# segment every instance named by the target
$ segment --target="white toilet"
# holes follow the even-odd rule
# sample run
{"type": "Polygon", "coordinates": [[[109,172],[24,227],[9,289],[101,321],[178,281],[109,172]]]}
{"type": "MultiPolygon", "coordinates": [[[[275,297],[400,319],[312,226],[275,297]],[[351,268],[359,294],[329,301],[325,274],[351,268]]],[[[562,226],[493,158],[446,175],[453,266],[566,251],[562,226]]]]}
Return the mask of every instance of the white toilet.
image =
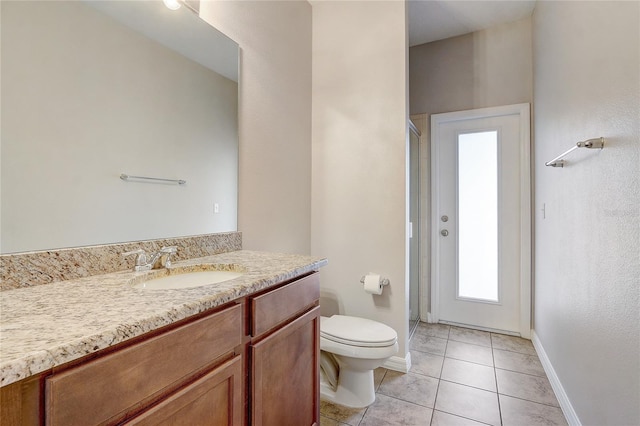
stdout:
{"type": "Polygon", "coordinates": [[[375,400],[375,394],[373,376],[373,370],[379,367],[398,351],[397,334],[395,330],[379,322],[357,317],[338,315],[330,317],[321,317],[320,334],[321,364],[321,382],[320,386],[321,398],[344,406],[361,408],[372,404],[375,400]]]}

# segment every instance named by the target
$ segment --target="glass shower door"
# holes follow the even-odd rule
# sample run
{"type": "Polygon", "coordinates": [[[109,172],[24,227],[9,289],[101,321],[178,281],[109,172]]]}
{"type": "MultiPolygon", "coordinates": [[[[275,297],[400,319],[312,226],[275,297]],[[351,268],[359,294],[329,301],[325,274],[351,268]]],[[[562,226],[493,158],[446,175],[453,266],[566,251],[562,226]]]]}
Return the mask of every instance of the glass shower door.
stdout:
{"type": "Polygon", "coordinates": [[[409,204],[410,214],[410,267],[409,319],[409,336],[413,332],[420,318],[419,308],[420,304],[420,134],[416,127],[410,121],[410,140],[409,144],[410,154],[410,173],[409,180],[410,200],[409,204]]]}

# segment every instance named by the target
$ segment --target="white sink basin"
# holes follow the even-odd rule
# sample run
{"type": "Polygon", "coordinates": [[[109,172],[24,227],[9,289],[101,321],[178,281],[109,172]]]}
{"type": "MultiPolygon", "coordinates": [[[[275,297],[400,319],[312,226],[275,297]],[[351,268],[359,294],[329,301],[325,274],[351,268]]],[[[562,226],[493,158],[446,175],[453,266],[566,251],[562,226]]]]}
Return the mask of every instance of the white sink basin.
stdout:
{"type": "Polygon", "coordinates": [[[135,288],[153,290],[182,289],[192,288],[221,283],[237,278],[245,274],[238,270],[231,265],[232,269],[229,271],[229,265],[203,265],[198,267],[182,267],[160,270],[142,278],[131,285],[135,288]]]}

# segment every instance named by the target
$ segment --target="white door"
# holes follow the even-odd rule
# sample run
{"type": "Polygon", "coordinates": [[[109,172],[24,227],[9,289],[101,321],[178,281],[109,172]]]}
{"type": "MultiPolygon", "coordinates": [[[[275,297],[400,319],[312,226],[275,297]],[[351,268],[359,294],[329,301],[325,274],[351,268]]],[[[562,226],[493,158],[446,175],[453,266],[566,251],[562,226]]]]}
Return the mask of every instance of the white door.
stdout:
{"type": "Polygon", "coordinates": [[[507,106],[432,115],[432,227],[433,231],[432,286],[432,321],[463,325],[483,329],[499,331],[530,337],[530,268],[531,238],[530,225],[529,104],[507,106]]]}

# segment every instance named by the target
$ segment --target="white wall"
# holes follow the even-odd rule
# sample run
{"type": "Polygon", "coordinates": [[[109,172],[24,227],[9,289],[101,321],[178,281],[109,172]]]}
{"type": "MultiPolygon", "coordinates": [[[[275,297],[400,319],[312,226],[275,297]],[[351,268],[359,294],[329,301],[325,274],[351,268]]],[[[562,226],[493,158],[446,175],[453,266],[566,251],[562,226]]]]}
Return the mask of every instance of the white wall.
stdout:
{"type": "Polygon", "coordinates": [[[640,48],[640,2],[538,2],[534,15],[535,181],[536,200],[535,217],[535,331],[581,423],[587,425],[640,425],[640,48]],[[581,150],[568,155],[566,168],[545,167],[544,163],[563,152],[578,141],[599,136],[607,138],[603,151],[581,150]]]}
{"type": "Polygon", "coordinates": [[[404,2],[347,2],[313,1],[313,58],[312,239],[312,254],[329,257],[329,265],[322,270],[321,293],[321,306],[324,315],[336,313],[366,317],[386,323],[398,332],[401,358],[405,356],[408,325],[407,302],[407,196],[406,192],[408,119],[406,95],[407,75],[407,52],[404,2]],[[391,283],[379,297],[366,294],[359,279],[369,272],[377,272],[390,279],[391,283]]]}
{"type": "Polygon", "coordinates": [[[243,248],[248,249],[303,253],[310,253],[311,183],[311,5],[305,1],[202,1],[200,16],[240,44],[241,52],[239,115],[240,148],[238,228],[243,234],[243,248]]]}
{"type": "Polygon", "coordinates": [[[236,230],[237,158],[237,84],[126,28],[80,2],[2,2],[2,217],[1,236],[3,252],[35,250],[236,230]],[[188,180],[186,186],[125,182],[119,179],[120,173],[188,180]],[[213,212],[214,201],[222,206],[219,215],[213,212]]]}

